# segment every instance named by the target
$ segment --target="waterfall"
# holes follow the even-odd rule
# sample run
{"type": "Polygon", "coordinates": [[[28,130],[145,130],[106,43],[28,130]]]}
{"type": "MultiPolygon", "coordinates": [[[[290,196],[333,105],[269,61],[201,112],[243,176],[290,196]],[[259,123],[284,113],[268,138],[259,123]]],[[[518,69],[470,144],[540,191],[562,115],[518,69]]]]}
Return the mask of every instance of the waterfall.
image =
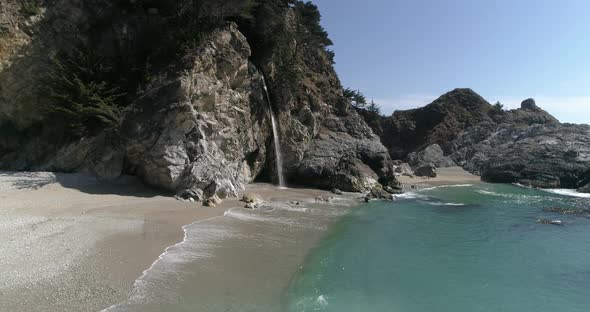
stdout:
{"type": "Polygon", "coordinates": [[[264,77],[262,77],[263,87],[269,107],[272,126],[276,162],[276,169],[279,185],[281,187],[285,187],[286,185],[284,176],[283,171],[283,166],[282,155],[280,147],[280,139],[277,125],[275,115],[272,108],[271,98],[270,98],[266,82],[264,77]]]}

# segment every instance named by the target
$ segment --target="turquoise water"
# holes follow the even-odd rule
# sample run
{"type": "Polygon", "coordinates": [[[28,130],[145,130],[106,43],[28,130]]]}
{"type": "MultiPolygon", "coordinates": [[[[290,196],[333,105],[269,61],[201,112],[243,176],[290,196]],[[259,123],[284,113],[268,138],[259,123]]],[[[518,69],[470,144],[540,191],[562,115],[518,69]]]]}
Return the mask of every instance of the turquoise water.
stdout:
{"type": "Polygon", "coordinates": [[[374,202],[353,210],[334,227],[331,233],[307,259],[300,271],[293,279],[284,301],[284,311],[400,311],[407,312],[443,311],[455,312],[494,311],[520,312],[527,311],[590,311],[590,220],[582,217],[565,216],[542,212],[544,207],[590,207],[590,199],[569,197],[515,186],[479,184],[480,185],[435,188],[408,195],[393,202],[374,202]],[[536,222],[538,218],[558,219],[565,222],[565,226],[543,225],[536,222]]]}

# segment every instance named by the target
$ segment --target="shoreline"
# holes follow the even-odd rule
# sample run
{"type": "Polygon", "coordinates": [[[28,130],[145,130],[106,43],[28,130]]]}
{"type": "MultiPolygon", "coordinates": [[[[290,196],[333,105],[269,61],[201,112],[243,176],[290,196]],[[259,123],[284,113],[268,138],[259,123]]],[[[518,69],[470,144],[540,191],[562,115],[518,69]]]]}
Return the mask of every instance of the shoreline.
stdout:
{"type": "MultiPolygon", "coordinates": [[[[65,174],[20,172],[14,173],[1,172],[0,177],[0,214],[0,227],[14,227],[10,233],[0,234],[0,245],[8,254],[15,253],[8,259],[0,259],[0,269],[5,272],[14,272],[0,287],[0,306],[13,311],[43,311],[52,310],[75,311],[100,311],[126,299],[136,280],[170,247],[183,241],[185,234],[183,227],[199,222],[222,216],[231,208],[245,207],[237,198],[228,199],[216,207],[204,207],[199,203],[178,201],[147,188],[134,178],[127,177],[120,183],[101,182],[91,177],[78,174],[65,174]],[[21,242],[28,251],[23,255],[21,242]],[[45,244],[55,249],[45,251],[45,244]]],[[[299,199],[313,199],[317,196],[331,194],[325,191],[299,188],[278,191],[274,186],[263,184],[250,184],[244,193],[257,192],[264,200],[299,199]]]]}
{"type": "Polygon", "coordinates": [[[473,184],[483,183],[480,177],[472,174],[459,167],[450,167],[446,168],[437,168],[438,177],[433,178],[421,177],[413,176],[415,177],[401,176],[399,178],[404,192],[409,192],[430,187],[450,185],[473,184]]]}
{"type": "MultiPolygon", "coordinates": [[[[0,173],[0,214],[0,227],[12,224],[18,218],[16,234],[0,236],[0,247],[17,254],[7,261],[0,261],[2,271],[16,271],[0,288],[0,305],[15,312],[56,310],[69,311],[100,311],[127,300],[137,280],[143,277],[169,250],[186,241],[187,229],[200,222],[208,223],[215,218],[229,222],[223,215],[234,213],[250,213],[237,198],[228,199],[216,207],[203,207],[200,203],[182,202],[147,188],[134,178],[126,177],[122,182],[108,183],[78,174],[28,173],[0,173]],[[19,253],[21,240],[28,244],[30,257],[19,253]],[[6,246],[6,240],[16,241],[16,244],[6,246]],[[42,274],[32,275],[38,266],[42,274]],[[45,250],[43,244],[53,247],[45,250]]],[[[297,232],[295,241],[284,242],[293,250],[265,248],[262,253],[271,253],[278,261],[285,260],[285,264],[268,263],[269,268],[276,270],[275,287],[268,287],[268,292],[274,296],[280,295],[274,288],[284,291],[297,268],[327,232],[326,223],[306,234],[297,232]]],[[[249,184],[243,193],[256,193],[270,205],[300,201],[311,207],[334,204],[315,202],[318,196],[334,197],[342,204],[355,204],[358,197],[352,194],[338,196],[326,191],[302,188],[279,189],[269,184],[249,184]]],[[[435,184],[455,184],[476,182],[475,178],[455,168],[441,171],[438,179],[400,178],[406,190],[411,184],[421,188],[435,184]]],[[[220,265],[235,266],[229,259],[250,254],[249,250],[240,250],[240,246],[229,240],[211,252],[226,256],[220,265]]],[[[236,227],[254,236],[261,229],[242,221],[236,227]]],[[[261,260],[259,255],[250,255],[244,266],[250,265],[255,271],[265,269],[251,263],[261,260]]],[[[190,286],[208,291],[206,282],[190,286]]],[[[223,281],[211,281],[216,276],[211,276],[208,281],[221,288],[223,281]]],[[[272,228],[271,232],[279,236],[284,229],[272,228]]],[[[289,216],[297,220],[299,216],[289,216]]]]}

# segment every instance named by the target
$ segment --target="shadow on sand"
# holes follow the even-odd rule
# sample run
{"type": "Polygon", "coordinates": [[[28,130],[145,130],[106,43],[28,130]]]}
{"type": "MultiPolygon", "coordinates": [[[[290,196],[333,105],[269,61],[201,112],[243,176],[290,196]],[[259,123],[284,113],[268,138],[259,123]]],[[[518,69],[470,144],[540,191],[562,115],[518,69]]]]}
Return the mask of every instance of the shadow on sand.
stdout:
{"type": "Polygon", "coordinates": [[[148,198],[159,196],[172,196],[173,194],[145,186],[138,178],[131,176],[122,176],[116,180],[110,181],[100,180],[93,176],[76,173],[26,172],[0,172],[0,183],[4,184],[4,188],[23,190],[37,190],[49,186],[53,184],[57,184],[65,188],[80,191],[80,192],[95,195],[114,195],[135,197],[148,198]]]}

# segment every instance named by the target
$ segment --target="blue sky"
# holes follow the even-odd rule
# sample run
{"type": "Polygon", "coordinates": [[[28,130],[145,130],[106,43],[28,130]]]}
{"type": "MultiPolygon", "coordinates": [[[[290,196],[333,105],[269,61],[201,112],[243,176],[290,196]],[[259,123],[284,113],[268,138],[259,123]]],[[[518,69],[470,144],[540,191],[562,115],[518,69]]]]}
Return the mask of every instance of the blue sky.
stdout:
{"type": "Polygon", "coordinates": [[[563,122],[590,123],[590,1],[584,0],[496,0],[492,1],[476,0],[404,0],[315,0],[323,15],[323,24],[335,44],[337,70],[344,85],[361,91],[382,105],[388,115],[395,110],[426,105],[443,93],[458,87],[470,87],[491,102],[500,101],[508,108],[516,108],[524,98],[534,97],[538,105],[552,113],[563,122]]]}

